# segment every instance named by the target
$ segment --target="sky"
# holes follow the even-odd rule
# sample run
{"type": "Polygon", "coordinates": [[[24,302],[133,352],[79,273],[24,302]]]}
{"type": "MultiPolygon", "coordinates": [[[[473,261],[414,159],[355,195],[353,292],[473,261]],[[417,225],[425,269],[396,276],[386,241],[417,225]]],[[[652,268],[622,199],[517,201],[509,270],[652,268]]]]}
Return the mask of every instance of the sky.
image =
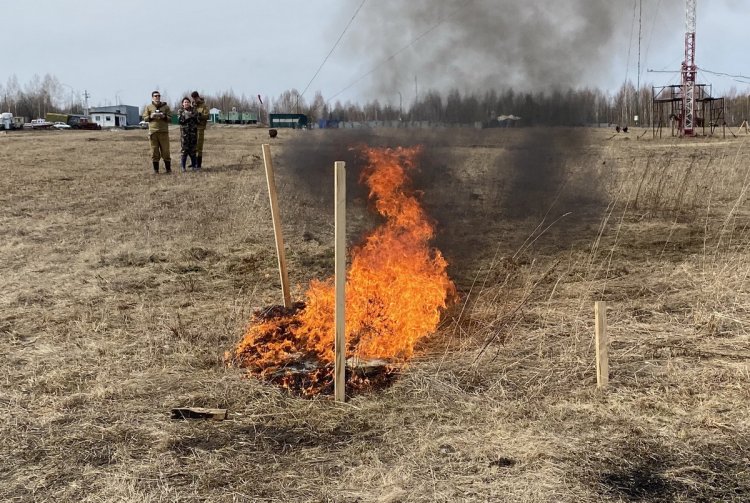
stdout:
{"type": "MultiPolygon", "coordinates": [[[[628,79],[634,83],[662,85],[679,83],[679,73],[656,73],[648,70],[678,70],[684,55],[685,0],[110,0],[0,0],[5,45],[0,53],[0,87],[14,74],[23,88],[36,75],[53,74],[63,85],[62,103],[88,92],[90,106],[120,104],[144,106],[155,88],[170,102],[193,90],[209,94],[232,90],[236,94],[274,99],[285,90],[298,89],[310,102],[318,90],[327,102],[365,102],[374,100],[406,108],[426,89],[471,91],[512,87],[516,91],[596,87],[613,93],[628,79]]],[[[699,82],[712,84],[714,97],[728,92],[733,87],[742,94],[750,90],[750,60],[743,56],[750,13],[750,0],[697,0],[696,53],[699,82]],[[744,76],[735,80],[715,73],[744,76]]]]}

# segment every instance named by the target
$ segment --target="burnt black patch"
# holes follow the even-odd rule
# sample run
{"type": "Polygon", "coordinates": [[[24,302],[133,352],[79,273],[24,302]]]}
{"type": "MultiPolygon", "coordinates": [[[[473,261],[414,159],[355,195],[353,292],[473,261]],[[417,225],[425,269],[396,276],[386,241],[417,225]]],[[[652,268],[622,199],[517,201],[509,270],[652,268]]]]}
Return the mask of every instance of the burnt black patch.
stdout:
{"type": "Polygon", "coordinates": [[[632,463],[612,467],[601,474],[600,483],[605,488],[604,492],[624,498],[629,501],[670,501],[679,488],[677,482],[667,479],[664,475],[664,471],[669,465],[662,459],[637,459],[632,463]]]}
{"type": "Polygon", "coordinates": [[[587,468],[582,471],[582,477],[606,498],[616,498],[627,501],[643,501],[664,502],[678,500],[683,501],[750,501],[749,442],[747,436],[740,435],[725,443],[688,443],[671,441],[668,446],[657,439],[644,439],[636,434],[628,441],[605,447],[592,459],[587,460],[587,468]]]}

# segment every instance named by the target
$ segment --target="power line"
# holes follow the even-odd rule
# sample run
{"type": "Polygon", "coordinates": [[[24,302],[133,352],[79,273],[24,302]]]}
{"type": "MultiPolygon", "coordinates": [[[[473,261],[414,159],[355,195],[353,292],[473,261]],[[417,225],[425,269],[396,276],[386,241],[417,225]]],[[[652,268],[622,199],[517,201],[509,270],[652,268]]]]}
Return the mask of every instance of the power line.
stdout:
{"type": "Polygon", "coordinates": [[[658,18],[659,10],[662,0],[658,0],[657,4],[652,16],[652,20],[651,27],[649,31],[644,58],[648,61],[649,52],[654,28],[658,18]]]}
{"type": "Polygon", "coordinates": [[[736,75],[720,72],[711,71],[701,67],[700,70],[701,71],[711,74],[719,76],[723,76],[735,79],[743,79],[750,80],[750,77],[742,75],[736,75]]]}
{"type": "Polygon", "coordinates": [[[317,70],[304,89],[300,95],[303,96],[307,90],[314,80],[318,75],[325,64],[342,39],[366,1],[367,0],[363,0],[359,6],[354,13],[352,17],[333,46],[320,65],[317,70]]]}
{"type": "Polygon", "coordinates": [[[630,61],[630,55],[633,42],[633,37],[635,25],[635,21],[638,4],[638,0],[634,0],[633,11],[633,15],[631,23],[631,28],[626,61],[626,68],[624,82],[623,84],[627,84],[629,71],[630,61]]]}

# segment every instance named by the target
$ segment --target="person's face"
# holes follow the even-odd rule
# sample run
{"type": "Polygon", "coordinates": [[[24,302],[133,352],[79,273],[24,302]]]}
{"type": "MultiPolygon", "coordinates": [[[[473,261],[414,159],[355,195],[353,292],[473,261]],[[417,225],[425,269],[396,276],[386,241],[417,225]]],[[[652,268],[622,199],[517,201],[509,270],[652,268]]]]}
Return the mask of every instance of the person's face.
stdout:
{"type": "Polygon", "coordinates": [[[183,107],[186,108],[190,108],[191,106],[191,101],[188,99],[184,99],[182,103],[183,107]]]}
{"type": "Polygon", "coordinates": [[[159,102],[160,100],[160,94],[158,93],[153,93],[152,96],[152,101],[155,102],[159,102]]]}

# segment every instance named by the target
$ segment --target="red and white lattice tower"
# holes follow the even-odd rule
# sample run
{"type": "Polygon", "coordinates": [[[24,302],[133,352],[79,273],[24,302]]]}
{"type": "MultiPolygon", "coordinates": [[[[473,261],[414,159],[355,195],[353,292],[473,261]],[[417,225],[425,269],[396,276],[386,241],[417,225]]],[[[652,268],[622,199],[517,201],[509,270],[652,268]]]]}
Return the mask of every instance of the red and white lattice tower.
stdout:
{"type": "Polygon", "coordinates": [[[682,129],[681,134],[684,136],[693,136],[695,133],[695,97],[695,85],[697,69],[695,62],[696,8],[696,0],[686,0],[686,22],[685,45],[685,58],[682,64],[681,75],[682,73],[682,96],[683,118],[681,122],[682,129]]]}

